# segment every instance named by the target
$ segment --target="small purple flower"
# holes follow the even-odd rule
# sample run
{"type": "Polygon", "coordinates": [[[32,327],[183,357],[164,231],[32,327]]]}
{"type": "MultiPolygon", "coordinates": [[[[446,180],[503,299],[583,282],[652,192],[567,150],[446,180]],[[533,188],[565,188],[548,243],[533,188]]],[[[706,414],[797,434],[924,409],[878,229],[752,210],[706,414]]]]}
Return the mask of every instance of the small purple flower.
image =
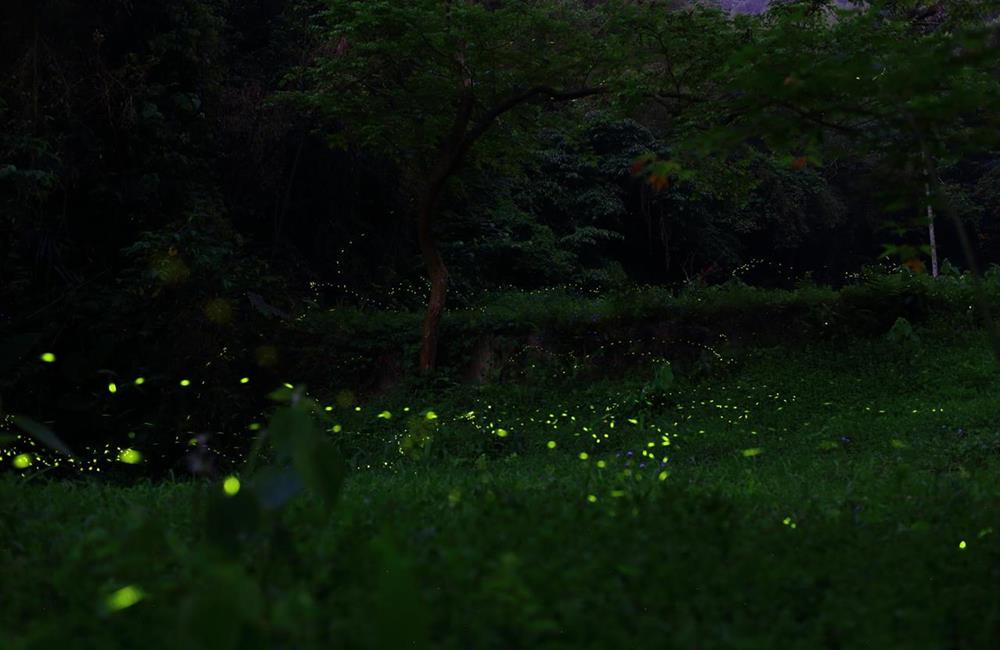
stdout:
{"type": "Polygon", "coordinates": [[[627,457],[630,458],[633,456],[633,453],[630,449],[626,454],[627,457]]]}
{"type": "Polygon", "coordinates": [[[645,463],[641,463],[638,465],[639,469],[644,469],[646,464],[645,463]]]}

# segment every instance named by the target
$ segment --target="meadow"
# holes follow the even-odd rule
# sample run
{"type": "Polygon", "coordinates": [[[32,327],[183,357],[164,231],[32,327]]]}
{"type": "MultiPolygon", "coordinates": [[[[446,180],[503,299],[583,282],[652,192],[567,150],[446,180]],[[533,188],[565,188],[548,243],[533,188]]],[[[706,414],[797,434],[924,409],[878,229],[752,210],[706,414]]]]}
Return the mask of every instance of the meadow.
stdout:
{"type": "Polygon", "coordinates": [[[53,480],[27,472],[0,476],[0,556],[4,557],[0,617],[7,648],[316,648],[336,646],[355,648],[985,648],[1000,640],[1000,545],[1000,426],[999,382],[984,332],[934,316],[916,327],[897,325],[882,336],[732,348],[705,367],[654,360],[602,379],[579,380],[559,364],[543,367],[525,380],[476,385],[402,387],[354,405],[314,402],[298,388],[282,390],[269,429],[275,451],[261,453],[256,471],[245,466],[211,480],[149,480],[127,462],[111,463],[110,476],[53,480]],[[285,415],[310,413],[299,422],[337,451],[318,480],[292,444],[289,474],[280,463],[285,415]]]}

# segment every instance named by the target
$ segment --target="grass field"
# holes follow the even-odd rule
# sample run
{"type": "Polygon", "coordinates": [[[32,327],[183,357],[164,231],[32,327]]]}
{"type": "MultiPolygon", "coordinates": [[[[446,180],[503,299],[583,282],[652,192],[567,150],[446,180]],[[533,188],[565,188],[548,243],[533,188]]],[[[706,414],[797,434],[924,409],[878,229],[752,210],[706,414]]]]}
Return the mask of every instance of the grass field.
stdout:
{"type": "Polygon", "coordinates": [[[584,382],[557,376],[528,383],[390,395],[356,410],[333,411],[343,452],[359,468],[349,473],[335,507],[307,493],[262,513],[227,552],[209,541],[215,528],[245,524],[211,505],[222,495],[221,481],[122,484],[0,476],[0,623],[4,648],[723,648],[991,648],[1000,645],[1000,380],[981,335],[936,327],[905,341],[873,340],[789,348],[749,348],[705,375],[650,384],[655,372],[647,367],[624,379],[584,382]]]}

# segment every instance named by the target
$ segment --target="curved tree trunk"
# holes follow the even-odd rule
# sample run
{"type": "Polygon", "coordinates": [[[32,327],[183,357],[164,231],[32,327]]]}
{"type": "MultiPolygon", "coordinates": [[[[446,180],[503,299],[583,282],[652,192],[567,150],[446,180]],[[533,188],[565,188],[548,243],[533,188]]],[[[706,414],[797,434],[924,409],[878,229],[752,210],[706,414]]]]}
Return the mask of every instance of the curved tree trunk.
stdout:
{"type": "Polygon", "coordinates": [[[449,278],[446,266],[431,232],[432,214],[434,203],[434,197],[427,197],[421,204],[418,225],[418,235],[421,252],[431,285],[431,291],[422,331],[422,336],[418,367],[421,372],[427,372],[433,370],[436,364],[440,322],[445,304],[449,278]]]}
{"type": "Polygon", "coordinates": [[[465,67],[464,54],[460,53],[456,59],[462,70],[462,80],[457,112],[448,136],[443,143],[437,164],[433,166],[418,201],[418,241],[431,285],[431,293],[423,325],[421,347],[418,366],[421,372],[432,371],[436,365],[439,336],[439,327],[445,304],[449,275],[432,232],[436,206],[448,180],[460,166],[471,147],[501,115],[522,104],[543,96],[550,101],[567,101],[605,92],[603,88],[583,88],[560,92],[544,86],[537,86],[513,95],[487,111],[483,117],[473,124],[474,97],[471,77],[465,67]]]}

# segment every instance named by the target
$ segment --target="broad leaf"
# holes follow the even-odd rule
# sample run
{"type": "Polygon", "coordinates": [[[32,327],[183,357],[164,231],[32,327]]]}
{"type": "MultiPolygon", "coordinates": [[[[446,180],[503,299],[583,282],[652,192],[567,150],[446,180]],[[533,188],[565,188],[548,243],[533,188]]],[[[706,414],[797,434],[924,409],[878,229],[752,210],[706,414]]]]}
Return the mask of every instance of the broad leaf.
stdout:
{"type": "Polygon", "coordinates": [[[346,473],[346,464],[340,454],[332,443],[318,436],[314,436],[309,439],[301,441],[296,447],[294,459],[295,468],[299,473],[307,487],[321,497],[328,507],[334,504],[342,486],[346,473]]]}
{"type": "Polygon", "coordinates": [[[52,449],[71,457],[75,456],[72,452],[49,428],[29,418],[22,416],[14,416],[14,424],[43,444],[52,449]]]}

